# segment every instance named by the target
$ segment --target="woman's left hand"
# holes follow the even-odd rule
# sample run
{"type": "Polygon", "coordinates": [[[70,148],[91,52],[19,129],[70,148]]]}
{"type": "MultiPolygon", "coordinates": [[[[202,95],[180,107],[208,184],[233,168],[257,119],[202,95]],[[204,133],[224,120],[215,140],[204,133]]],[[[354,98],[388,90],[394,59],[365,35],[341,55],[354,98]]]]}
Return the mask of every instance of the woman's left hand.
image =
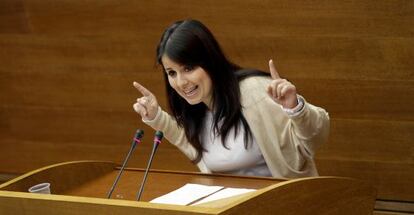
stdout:
{"type": "Polygon", "coordinates": [[[297,94],[296,88],[292,83],[285,79],[282,79],[277,71],[273,62],[273,60],[269,60],[269,67],[272,79],[273,79],[271,83],[269,85],[267,89],[267,92],[270,97],[276,102],[281,105],[285,108],[291,109],[297,106],[298,105],[297,94]]]}

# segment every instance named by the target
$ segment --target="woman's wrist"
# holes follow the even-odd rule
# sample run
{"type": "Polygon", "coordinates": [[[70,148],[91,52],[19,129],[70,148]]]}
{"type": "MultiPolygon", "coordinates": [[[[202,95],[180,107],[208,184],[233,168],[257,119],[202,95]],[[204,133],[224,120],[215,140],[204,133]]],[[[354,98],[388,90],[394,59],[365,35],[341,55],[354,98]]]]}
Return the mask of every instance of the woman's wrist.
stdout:
{"type": "Polygon", "coordinates": [[[157,111],[157,113],[156,113],[154,118],[152,119],[148,119],[142,118],[142,121],[148,123],[154,122],[159,116],[161,114],[161,110],[162,111],[160,106],[158,106],[157,111]]]}
{"type": "Polygon", "coordinates": [[[283,108],[284,111],[290,116],[295,116],[299,114],[303,109],[304,105],[304,99],[299,96],[297,98],[297,105],[295,107],[291,108],[283,108]]]}

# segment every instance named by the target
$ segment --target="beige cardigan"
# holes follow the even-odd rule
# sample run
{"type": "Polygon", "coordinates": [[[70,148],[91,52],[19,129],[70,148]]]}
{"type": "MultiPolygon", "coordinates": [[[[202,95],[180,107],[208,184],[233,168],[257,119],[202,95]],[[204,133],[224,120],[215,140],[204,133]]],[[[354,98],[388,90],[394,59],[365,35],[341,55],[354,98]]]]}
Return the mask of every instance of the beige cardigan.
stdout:
{"type": "MultiPolygon", "coordinates": [[[[293,116],[288,116],[281,106],[274,102],[266,93],[266,89],[272,79],[265,77],[250,77],[240,82],[242,110],[253,134],[273,177],[282,178],[292,178],[312,176],[317,176],[318,174],[313,158],[316,148],[327,140],[329,131],[329,115],[324,109],[311,105],[304,100],[304,106],[299,115],[293,116]]],[[[159,108],[157,115],[153,121],[143,121],[156,130],[162,130],[166,139],[180,149],[186,156],[192,160],[196,158],[197,152],[188,141],[184,133],[184,129],[179,127],[174,118],[159,108]]],[[[201,172],[206,173],[211,172],[202,160],[197,165],[201,172]]]]}

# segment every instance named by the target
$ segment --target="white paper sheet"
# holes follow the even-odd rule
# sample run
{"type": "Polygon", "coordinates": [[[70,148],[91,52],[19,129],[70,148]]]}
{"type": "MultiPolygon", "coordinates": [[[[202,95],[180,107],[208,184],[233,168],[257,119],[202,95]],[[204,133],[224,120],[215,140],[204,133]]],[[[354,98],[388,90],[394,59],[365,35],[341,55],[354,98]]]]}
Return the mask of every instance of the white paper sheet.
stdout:
{"type": "Polygon", "coordinates": [[[203,199],[191,205],[196,205],[207,202],[220,199],[242,194],[255,191],[255,189],[236,188],[225,188],[203,199]]]}
{"type": "Polygon", "coordinates": [[[210,186],[195,184],[187,184],[182,187],[178,189],[157,198],[150,201],[152,203],[177,204],[175,205],[187,205],[203,197],[211,194],[221,189],[223,189],[223,187],[219,186],[210,186]]]}

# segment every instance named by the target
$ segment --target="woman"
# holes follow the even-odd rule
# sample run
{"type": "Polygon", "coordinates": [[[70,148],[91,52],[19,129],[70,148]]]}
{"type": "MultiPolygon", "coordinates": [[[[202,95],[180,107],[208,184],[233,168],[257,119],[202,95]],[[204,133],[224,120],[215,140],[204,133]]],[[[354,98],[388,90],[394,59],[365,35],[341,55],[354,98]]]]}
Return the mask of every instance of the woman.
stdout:
{"type": "Polygon", "coordinates": [[[280,78],[271,59],[269,62],[270,76],[265,72],[244,69],[232,63],[226,58],[213,35],[201,22],[194,20],[177,21],[166,29],[157,48],[157,62],[163,68],[169,106],[171,110],[172,116],[162,110],[153,94],[139,83],[133,82],[142,95],[133,106],[135,111],[141,115],[143,121],[155,129],[163,131],[166,138],[177,147],[198,166],[203,173],[217,172],[233,174],[292,178],[318,175],[313,158],[315,148],[326,141],[329,131],[329,116],[325,110],[307,103],[296,91],[296,87],[285,79],[280,78]]]}

